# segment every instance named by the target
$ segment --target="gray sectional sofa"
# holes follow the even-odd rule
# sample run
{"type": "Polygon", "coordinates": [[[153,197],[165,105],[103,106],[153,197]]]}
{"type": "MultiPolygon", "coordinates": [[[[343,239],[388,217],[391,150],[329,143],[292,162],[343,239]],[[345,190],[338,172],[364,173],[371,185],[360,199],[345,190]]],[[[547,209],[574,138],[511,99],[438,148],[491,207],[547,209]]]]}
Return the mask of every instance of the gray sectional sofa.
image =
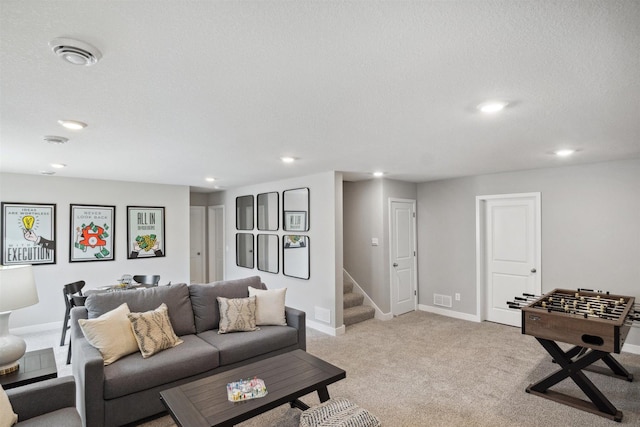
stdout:
{"type": "Polygon", "coordinates": [[[177,284],[133,291],[123,291],[89,295],[85,307],[75,307],[71,313],[72,368],[77,388],[77,403],[84,425],[90,427],[119,426],[166,411],[158,396],[160,391],[258,360],[297,349],[306,350],[305,312],[288,307],[285,308],[287,326],[261,326],[259,331],[218,334],[219,312],[216,297],[235,298],[248,298],[248,286],[260,289],[267,289],[258,276],[248,278],[204,284],[177,284]],[[168,306],[170,320],[175,332],[184,342],[144,360],[139,352],[128,355],[105,367],[100,352],[87,341],[78,323],[78,319],[95,318],[119,306],[126,301],[132,312],[142,312],[156,309],[162,302],[168,306]]]}

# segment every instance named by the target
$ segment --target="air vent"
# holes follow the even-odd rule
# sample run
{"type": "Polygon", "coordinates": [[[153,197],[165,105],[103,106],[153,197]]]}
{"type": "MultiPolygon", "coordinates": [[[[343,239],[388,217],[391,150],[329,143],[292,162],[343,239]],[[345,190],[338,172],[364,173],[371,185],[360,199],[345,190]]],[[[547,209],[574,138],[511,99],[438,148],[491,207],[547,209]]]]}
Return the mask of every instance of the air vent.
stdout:
{"type": "Polygon", "coordinates": [[[67,142],[68,142],[68,138],[62,137],[63,136],[59,136],[47,135],[49,136],[44,136],[43,140],[48,143],[57,144],[63,144],[67,142]]]}
{"type": "Polygon", "coordinates": [[[437,306],[450,307],[452,307],[452,297],[448,295],[434,294],[434,299],[433,304],[437,306]]]}
{"type": "Polygon", "coordinates": [[[55,54],[71,64],[89,66],[97,63],[101,59],[102,55],[98,49],[85,42],[67,38],[56,38],[49,43],[49,45],[55,54]]]}

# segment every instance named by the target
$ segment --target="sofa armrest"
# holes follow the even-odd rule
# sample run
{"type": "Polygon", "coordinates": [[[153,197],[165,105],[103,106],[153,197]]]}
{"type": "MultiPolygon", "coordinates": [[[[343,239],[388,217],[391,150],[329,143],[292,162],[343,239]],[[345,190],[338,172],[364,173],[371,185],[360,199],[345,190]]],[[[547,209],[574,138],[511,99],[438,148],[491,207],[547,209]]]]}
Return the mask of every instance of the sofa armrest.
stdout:
{"type": "Polygon", "coordinates": [[[77,407],[84,425],[91,426],[100,426],[104,424],[104,361],[100,352],[87,341],[78,324],[79,319],[88,318],[86,307],[76,307],[71,310],[71,334],[72,356],[72,370],[77,382],[76,387],[77,407]]]}
{"type": "Polygon", "coordinates": [[[299,348],[306,351],[306,312],[289,307],[285,307],[285,314],[287,325],[297,329],[298,333],[298,340],[299,348]]]}
{"type": "Polygon", "coordinates": [[[69,407],[75,407],[75,382],[73,376],[66,376],[42,381],[10,389],[6,391],[14,411],[18,416],[19,422],[61,409],[69,407]]]}

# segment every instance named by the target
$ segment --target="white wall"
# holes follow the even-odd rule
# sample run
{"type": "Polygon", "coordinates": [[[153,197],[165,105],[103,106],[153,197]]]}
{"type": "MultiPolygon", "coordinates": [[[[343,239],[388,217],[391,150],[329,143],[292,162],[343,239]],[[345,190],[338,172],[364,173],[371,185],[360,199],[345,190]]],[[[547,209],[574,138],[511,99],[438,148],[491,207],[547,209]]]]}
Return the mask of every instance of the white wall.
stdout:
{"type": "MultiPolygon", "coordinates": [[[[453,301],[453,311],[476,315],[475,203],[475,196],[482,195],[533,192],[541,192],[542,224],[542,279],[543,293],[558,288],[585,288],[606,290],[619,294],[640,297],[640,159],[487,175],[418,184],[419,276],[419,303],[432,306],[433,293],[449,294],[461,292],[461,301],[453,301]]],[[[628,337],[628,343],[640,344],[640,334],[633,330],[628,337]]]]}
{"type": "MultiPolygon", "coordinates": [[[[342,227],[341,202],[342,194],[337,194],[338,189],[342,187],[342,176],[334,171],[325,173],[231,189],[224,192],[226,240],[225,279],[231,279],[259,275],[268,288],[287,288],[286,303],[290,306],[305,311],[309,325],[331,333],[342,327],[342,300],[336,301],[342,290],[341,267],[342,245],[342,227]],[[259,193],[275,192],[279,192],[280,219],[279,230],[275,232],[263,232],[269,234],[277,234],[279,238],[279,273],[275,274],[253,269],[242,268],[236,265],[235,228],[235,199],[239,196],[252,195],[256,198],[259,193]],[[282,237],[285,233],[282,228],[282,191],[295,188],[308,187],[310,197],[309,232],[301,233],[310,237],[310,279],[306,280],[283,276],[282,271],[282,237]],[[331,310],[330,322],[326,323],[315,319],[315,307],[331,310]]],[[[215,204],[219,204],[220,193],[216,193],[215,204]]],[[[254,227],[253,234],[258,235],[258,230],[254,227]]]]}
{"type": "Polygon", "coordinates": [[[35,266],[34,270],[40,302],[36,305],[13,312],[10,319],[10,327],[15,328],[54,322],[62,322],[64,314],[63,285],[74,281],[86,280],[85,289],[113,284],[124,274],[161,274],[161,285],[170,281],[176,283],[189,281],[189,187],[183,186],[161,185],[103,180],[93,180],[14,174],[0,174],[0,199],[5,202],[56,203],[56,264],[35,266]],[[116,205],[116,216],[115,261],[69,263],[70,220],[70,204],[116,205]],[[164,206],[166,219],[165,257],[127,260],[126,235],[126,209],[127,205],[138,206],[164,206]]]}

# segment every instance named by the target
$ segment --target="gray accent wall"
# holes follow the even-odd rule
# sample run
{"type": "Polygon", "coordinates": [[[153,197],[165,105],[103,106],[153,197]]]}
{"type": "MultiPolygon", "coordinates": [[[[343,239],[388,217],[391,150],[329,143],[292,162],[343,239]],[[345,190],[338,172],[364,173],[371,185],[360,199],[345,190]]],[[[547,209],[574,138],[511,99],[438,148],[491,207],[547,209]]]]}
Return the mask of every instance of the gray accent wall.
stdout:
{"type": "Polygon", "coordinates": [[[383,312],[387,313],[391,311],[390,303],[389,226],[389,198],[417,200],[417,184],[388,179],[374,179],[364,181],[345,182],[343,187],[344,244],[344,268],[383,312]],[[372,246],[372,238],[378,238],[378,246],[372,246]]]}
{"type": "MultiPolygon", "coordinates": [[[[548,292],[555,288],[584,288],[599,289],[640,299],[640,158],[620,161],[477,176],[423,183],[418,185],[419,304],[432,306],[434,292],[451,296],[458,291],[461,295],[461,301],[453,301],[452,310],[476,316],[476,245],[475,196],[497,194],[541,192],[542,228],[542,290],[548,292]]],[[[629,336],[629,343],[640,344],[640,335],[633,331],[629,336]]]]}

